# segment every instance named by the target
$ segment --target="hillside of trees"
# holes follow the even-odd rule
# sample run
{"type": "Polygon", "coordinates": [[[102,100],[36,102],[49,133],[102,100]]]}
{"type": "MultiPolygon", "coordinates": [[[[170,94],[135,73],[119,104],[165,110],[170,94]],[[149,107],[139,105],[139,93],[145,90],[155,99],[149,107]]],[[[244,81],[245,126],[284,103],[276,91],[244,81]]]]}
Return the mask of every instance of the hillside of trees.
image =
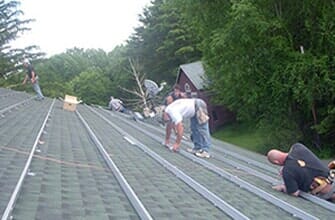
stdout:
{"type": "Polygon", "coordinates": [[[267,147],[279,146],[288,148],[294,142],[301,141],[320,150],[335,154],[335,54],[335,1],[331,0],[318,1],[296,0],[183,0],[153,0],[151,5],[145,8],[139,19],[141,24],[128,39],[126,44],[117,46],[113,51],[105,51],[95,48],[89,49],[71,48],[64,52],[46,59],[43,54],[31,52],[34,46],[21,49],[8,48],[8,42],[14,40],[19,31],[29,31],[29,23],[33,20],[21,21],[14,18],[18,9],[7,4],[15,4],[15,1],[0,1],[1,21],[2,30],[0,42],[1,46],[0,65],[1,75],[0,86],[20,90],[27,90],[20,83],[24,76],[18,63],[24,57],[28,57],[32,60],[37,72],[41,77],[40,85],[47,97],[62,97],[66,94],[74,94],[87,103],[93,104],[106,105],[111,95],[125,99],[132,99],[131,94],[125,92],[122,88],[132,89],[136,87],[128,59],[136,60],[138,72],[159,83],[165,80],[171,87],[175,81],[179,65],[199,60],[203,62],[210,83],[207,89],[214,94],[215,102],[226,106],[237,114],[237,123],[246,123],[254,125],[255,129],[265,129],[268,134],[267,147]]]}

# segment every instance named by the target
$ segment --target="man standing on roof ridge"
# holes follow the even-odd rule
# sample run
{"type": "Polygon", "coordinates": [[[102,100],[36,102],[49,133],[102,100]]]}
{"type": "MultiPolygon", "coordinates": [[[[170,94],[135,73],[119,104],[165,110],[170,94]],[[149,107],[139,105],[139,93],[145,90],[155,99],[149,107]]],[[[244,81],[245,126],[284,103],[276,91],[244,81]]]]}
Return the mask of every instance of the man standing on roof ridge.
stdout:
{"type": "Polygon", "coordinates": [[[37,95],[36,100],[38,100],[40,101],[44,99],[44,97],[41,90],[38,82],[39,78],[35,71],[33,67],[30,63],[28,59],[25,59],[23,62],[24,67],[27,69],[27,72],[25,77],[22,83],[23,85],[26,84],[27,80],[29,79],[32,84],[33,88],[37,95]]]}
{"type": "Polygon", "coordinates": [[[293,145],[288,153],[275,149],[270,150],[267,154],[267,157],[270,162],[276,165],[282,166],[280,173],[284,181],[284,184],[273,186],[273,189],[295,196],[299,196],[300,191],[309,192],[321,198],[328,200],[335,200],[335,161],[333,161],[326,166],[305,146],[299,142],[293,145]]]}

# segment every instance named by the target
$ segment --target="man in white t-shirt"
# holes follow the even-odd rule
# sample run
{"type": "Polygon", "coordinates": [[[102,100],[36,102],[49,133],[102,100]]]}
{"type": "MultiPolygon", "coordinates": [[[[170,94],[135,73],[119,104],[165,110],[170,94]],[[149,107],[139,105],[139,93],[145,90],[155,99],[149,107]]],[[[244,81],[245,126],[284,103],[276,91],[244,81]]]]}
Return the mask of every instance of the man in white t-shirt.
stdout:
{"type": "Polygon", "coordinates": [[[163,120],[167,122],[165,139],[165,145],[170,146],[170,141],[171,131],[174,126],[177,132],[176,142],[170,148],[174,151],[178,151],[180,146],[184,131],[183,123],[183,119],[190,119],[191,123],[192,140],[194,144],[193,149],[188,149],[188,151],[193,153],[197,156],[205,158],[210,158],[209,150],[211,143],[208,124],[208,119],[207,106],[205,102],[200,99],[186,98],[182,98],[174,101],[165,108],[163,115],[163,120]]]}
{"type": "Polygon", "coordinates": [[[108,108],[111,110],[120,112],[124,112],[125,108],[123,106],[123,102],[119,99],[115,98],[112,96],[111,95],[109,104],[108,108]]]}

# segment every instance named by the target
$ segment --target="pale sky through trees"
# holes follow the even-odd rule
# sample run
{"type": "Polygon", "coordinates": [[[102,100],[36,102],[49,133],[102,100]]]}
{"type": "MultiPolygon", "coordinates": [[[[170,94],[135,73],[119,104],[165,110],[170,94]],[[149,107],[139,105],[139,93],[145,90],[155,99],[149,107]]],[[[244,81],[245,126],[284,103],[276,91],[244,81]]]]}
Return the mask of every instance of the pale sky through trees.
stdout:
{"type": "Polygon", "coordinates": [[[22,36],[12,43],[13,47],[17,47],[22,48],[31,45],[36,45],[40,47],[41,52],[45,52],[49,56],[64,52],[68,49],[75,47],[87,49],[92,48],[96,49],[100,48],[108,52],[112,51],[115,46],[125,43],[125,40],[134,32],[134,28],[139,26],[139,15],[143,13],[144,7],[150,5],[150,0],[56,0],[21,0],[20,10],[24,12],[22,19],[33,19],[37,20],[27,25],[33,30],[25,32],[22,36]]]}

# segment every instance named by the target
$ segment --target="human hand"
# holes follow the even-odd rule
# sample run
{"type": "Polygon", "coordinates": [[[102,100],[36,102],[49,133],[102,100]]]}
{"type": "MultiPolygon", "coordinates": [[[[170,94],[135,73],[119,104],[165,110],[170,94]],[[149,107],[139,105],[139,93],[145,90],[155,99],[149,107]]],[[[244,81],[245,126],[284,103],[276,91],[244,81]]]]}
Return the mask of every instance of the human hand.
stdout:
{"type": "Polygon", "coordinates": [[[280,176],[282,176],[283,168],[282,166],[279,171],[278,176],[282,177],[280,176]]]}
{"type": "Polygon", "coordinates": [[[281,185],[276,185],[272,187],[274,189],[280,192],[285,192],[286,190],[286,188],[284,184],[279,184],[281,185]]]}

